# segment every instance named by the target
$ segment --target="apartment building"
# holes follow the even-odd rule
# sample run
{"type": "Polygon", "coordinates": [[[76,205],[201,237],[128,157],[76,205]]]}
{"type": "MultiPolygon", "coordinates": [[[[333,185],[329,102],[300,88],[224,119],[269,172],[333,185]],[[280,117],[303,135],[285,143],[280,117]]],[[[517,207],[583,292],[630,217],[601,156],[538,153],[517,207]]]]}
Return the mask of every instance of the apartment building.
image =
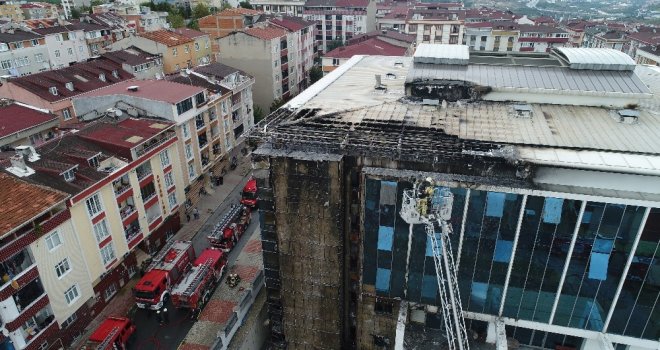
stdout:
{"type": "Polygon", "coordinates": [[[518,38],[518,42],[513,51],[530,52],[549,52],[552,48],[557,47],[572,46],[569,42],[569,33],[560,28],[556,27],[541,25],[519,25],[518,27],[520,34],[518,38]]]}
{"type": "Polygon", "coordinates": [[[411,35],[415,35],[417,43],[454,44],[461,44],[464,30],[464,11],[433,10],[419,9],[413,9],[408,12],[404,33],[411,35]]]}
{"type": "Polygon", "coordinates": [[[630,48],[630,41],[628,38],[628,33],[624,31],[618,30],[609,30],[597,33],[593,36],[593,40],[589,43],[589,47],[596,48],[609,48],[624,52],[628,52],[630,48]]]}
{"type": "Polygon", "coordinates": [[[9,19],[16,22],[24,20],[25,18],[21,9],[21,5],[17,3],[5,3],[0,5],[0,18],[4,18],[9,19]]]}
{"type": "Polygon", "coordinates": [[[582,47],[584,39],[585,33],[586,28],[592,25],[589,21],[580,20],[576,21],[570,21],[559,26],[569,34],[569,46],[574,47],[582,47]]]}
{"type": "Polygon", "coordinates": [[[164,77],[162,57],[159,55],[153,55],[135,47],[130,47],[123,50],[113,51],[109,51],[103,54],[100,59],[109,60],[120,65],[127,72],[131,74],[137,79],[141,80],[150,79],[159,79],[164,77]]]}
{"type": "MultiPolygon", "coordinates": [[[[146,118],[132,118],[128,110],[121,113],[117,110],[107,111],[75,133],[70,133],[36,148],[36,157],[28,157],[25,163],[8,170],[29,180],[57,189],[70,195],[67,203],[82,256],[73,268],[84,272],[91,282],[89,286],[94,292],[84,294],[80,301],[87,304],[93,315],[98,314],[138,270],[135,251],[138,247],[147,254],[157,251],[180,226],[179,207],[183,204],[184,190],[177,149],[177,139],[173,124],[165,121],[146,118]]],[[[72,300],[78,300],[78,293],[69,293],[72,300]]]]}
{"type": "Polygon", "coordinates": [[[79,63],[69,67],[36,73],[31,75],[7,80],[0,86],[0,97],[22,102],[51,112],[59,116],[60,127],[79,122],[78,116],[74,114],[71,103],[72,98],[83,93],[131,79],[133,75],[122,69],[122,65],[106,61],[93,60],[85,63],[79,63]]]}
{"type": "Polygon", "coordinates": [[[317,23],[314,33],[316,44],[319,50],[323,52],[327,52],[328,44],[332,42],[344,42],[356,35],[370,32],[376,29],[376,2],[372,0],[308,0],[305,4],[302,16],[306,20],[317,23]]]}
{"type": "Polygon", "coordinates": [[[67,67],[77,62],[83,62],[87,60],[91,57],[89,48],[86,41],[84,28],[76,25],[62,25],[43,28],[32,29],[32,31],[43,36],[47,47],[49,56],[51,69],[55,69],[67,67]]]}
{"type": "Polygon", "coordinates": [[[258,183],[267,296],[273,344],[279,348],[383,349],[409,343],[420,349],[456,346],[458,341],[473,348],[616,349],[658,349],[658,257],[660,243],[660,196],[658,167],[648,168],[659,160],[657,106],[660,71],[637,65],[626,54],[610,49],[555,48],[549,53],[537,53],[538,63],[523,52],[497,56],[458,45],[419,45],[413,57],[356,56],[268,117],[268,128],[257,128],[251,136],[262,145],[253,153],[254,173],[258,183]],[[435,192],[443,190],[443,200],[410,189],[427,181],[435,192]],[[411,220],[408,212],[424,217],[430,211],[438,214],[427,223],[411,220]],[[375,86],[373,76],[394,75],[375,86]],[[450,333],[450,324],[468,331],[450,333]],[[444,212],[436,211],[442,200],[444,212]]]}
{"type": "Polygon", "coordinates": [[[464,43],[469,46],[470,50],[485,51],[504,51],[527,52],[548,52],[554,47],[559,47],[570,46],[570,34],[564,30],[560,28],[542,25],[534,25],[520,24],[510,21],[499,21],[495,22],[474,22],[466,24],[464,43]]]}
{"type": "Polygon", "coordinates": [[[302,16],[306,2],[303,0],[255,0],[250,2],[254,9],[261,11],[267,14],[275,14],[293,16],[302,16]]]}
{"type": "Polygon", "coordinates": [[[3,75],[16,77],[35,73],[51,69],[51,63],[49,55],[49,51],[44,36],[39,34],[17,29],[8,29],[0,32],[0,71],[3,75]]]}
{"type": "Polygon", "coordinates": [[[175,73],[187,68],[191,68],[199,64],[203,61],[207,63],[210,62],[210,40],[206,34],[193,38],[175,32],[170,30],[156,30],[158,31],[146,32],[138,35],[125,38],[110,45],[112,51],[125,49],[132,46],[149,53],[153,55],[161,55],[163,62],[163,69],[166,74],[175,73]],[[197,50],[197,45],[199,45],[199,50],[197,50]]]}
{"type": "Polygon", "coordinates": [[[5,164],[7,172],[0,172],[0,188],[7,189],[0,192],[3,205],[0,209],[0,274],[2,278],[0,285],[0,316],[3,326],[3,333],[0,337],[0,347],[22,350],[43,349],[52,346],[63,346],[73,333],[81,330],[87,322],[78,311],[85,308],[86,302],[94,296],[82,252],[79,246],[67,203],[71,196],[67,193],[27,181],[23,178],[22,169],[25,165],[26,151],[33,159],[39,156],[25,148],[12,157],[9,165],[5,164]],[[27,198],[32,199],[30,205],[25,204],[27,198]]]}
{"type": "Polygon", "coordinates": [[[55,137],[58,133],[59,117],[45,110],[21,103],[5,99],[0,100],[0,127],[0,149],[11,148],[23,145],[37,146],[55,137]]]}
{"type": "Polygon", "coordinates": [[[645,46],[637,49],[635,59],[638,64],[650,65],[655,66],[660,66],[660,53],[659,46],[645,46]]]}
{"type": "Polygon", "coordinates": [[[210,35],[209,36],[213,39],[211,47],[214,54],[218,53],[220,48],[216,38],[225,36],[234,31],[237,31],[250,26],[259,21],[259,19],[263,16],[263,12],[251,9],[237,8],[230,8],[214,14],[203,17],[198,20],[199,30],[210,35]]]}
{"type": "Polygon", "coordinates": [[[23,13],[24,19],[34,19],[55,18],[59,18],[59,13],[55,4],[46,3],[42,2],[29,2],[20,5],[20,8],[23,13]]]}
{"type": "MultiPolygon", "coordinates": [[[[219,143],[220,131],[216,121],[223,111],[222,108],[219,115],[216,108],[209,109],[209,96],[206,89],[201,87],[181,84],[166,80],[124,81],[123,83],[92,91],[74,99],[73,103],[76,113],[93,115],[112,108],[130,108],[140,115],[155,115],[174,124],[177,139],[176,150],[182,174],[180,178],[188,192],[182,197],[187,205],[180,207],[181,214],[196,204],[200,195],[211,186],[214,174],[208,172],[220,155],[221,147],[211,147],[219,143]]],[[[225,104],[229,114],[229,106],[225,104]]]]}
{"type": "Polygon", "coordinates": [[[385,14],[377,20],[377,25],[379,30],[393,30],[401,32],[404,32],[409,9],[406,7],[393,7],[385,14]]]}
{"type": "Polygon", "coordinates": [[[172,30],[176,33],[191,39],[194,41],[190,50],[194,50],[194,55],[193,55],[195,59],[194,66],[208,64],[212,61],[212,55],[211,42],[210,35],[204,32],[199,31],[187,28],[178,28],[172,30]]]}
{"type": "Polygon", "coordinates": [[[643,27],[638,29],[638,31],[628,34],[629,44],[628,54],[639,63],[641,63],[640,55],[646,55],[645,58],[649,59],[648,54],[652,54],[659,45],[660,47],[660,33],[658,33],[659,29],[655,28],[645,28],[643,27]],[[643,54],[636,52],[642,47],[647,47],[643,54]]]}
{"type": "Polygon", "coordinates": [[[239,69],[254,77],[259,83],[254,86],[254,103],[264,111],[268,111],[272,102],[280,99],[285,100],[296,95],[307,86],[309,79],[309,71],[313,64],[314,51],[313,40],[313,23],[294,17],[280,16],[259,24],[228,35],[218,39],[220,48],[218,56],[218,61],[239,69]]]}

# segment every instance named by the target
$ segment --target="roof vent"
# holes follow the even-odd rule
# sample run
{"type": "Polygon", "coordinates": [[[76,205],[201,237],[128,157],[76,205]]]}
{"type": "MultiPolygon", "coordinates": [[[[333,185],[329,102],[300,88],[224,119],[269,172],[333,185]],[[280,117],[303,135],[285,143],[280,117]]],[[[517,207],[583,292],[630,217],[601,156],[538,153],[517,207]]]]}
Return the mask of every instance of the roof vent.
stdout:
{"type": "Polygon", "coordinates": [[[533,110],[531,106],[528,104],[517,104],[513,105],[513,114],[515,117],[522,118],[531,118],[533,114],[533,110]]]}
{"type": "Polygon", "coordinates": [[[57,87],[52,86],[52,87],[49,88],[49,91],[52,95],[57,96],[58,94],[58,92],[57,87]]]}
{"type": "Polygon", "coordinates": [[[100,73],[99,76],[99,80],[103,82],[106,82],[106,77],[104,73],[100,73]]]}
{"type": "Polygon", "coordinates": [[[15,149],[17,154],[20,154],[27,158],[28,161],[33,162],[34,162],[40,159],[40,156],[36,151],[33,146],[17,146],[15,149]]]}
{"type": "Polygon", "coordinates": [[[24,159],[23,154],[18,153],[10,157],[11,167],[7,168],[6,170],[15,175],[19,177],[23,177],[31,175],[35,173],[35,171],[27,166],[24,159]]]}
{"type": "MultiPolygon", "coordinates": [[[[73,91],[74,89],[73,83],[71,82],[67,82],[65,85],[65,86],[69,91],[73,91]]],[[[53,94],[56,95],[56,94],[57,93],[53,94]]]]}
{"type": "Polygon", "coordinates": [[[380,74],[376,74],[375,77],[376,81],[375,90],[380,91],[386,91],[387,89],[388,88],[384,85],[382,83],[380,74]]]}
{"type": "Polygon", "coordinates": [[[634,124],[638,123],[638,120],[640,115],[639,111],[631,109],[623,109],[625,110],[620,110],[616,113],[618,113],[619,121],[620,123],[629,124],[634,124]]]}
{"type": "Polygon", "coordinates": [[[139,87],[140,86],[134,85],[127,87],[127,90],[130,91],[134,92],[138,91],[139,87]]]}

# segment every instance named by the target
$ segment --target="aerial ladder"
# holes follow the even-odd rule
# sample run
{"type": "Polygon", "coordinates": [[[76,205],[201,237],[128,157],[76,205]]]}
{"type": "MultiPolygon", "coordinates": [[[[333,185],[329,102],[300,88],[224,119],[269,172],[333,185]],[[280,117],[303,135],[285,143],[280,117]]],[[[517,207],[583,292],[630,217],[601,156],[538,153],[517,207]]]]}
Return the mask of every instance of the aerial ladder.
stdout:
{"type": "Polygon", "coordinates": [[[441,307],[448,345],[448,349],[469,350],[468,338],[463,315],[457,279],[457,274],[450,242],[450,237],[452,230],[448,221],[450,221],[453,202],[453,195],[448,188],[435,186],[432,179],[428,178],[426,180],[416,182],[412,189],[404,190],[400,215],[409,225],[418,224],[425,225],[426,234],[430,237],[439,293],[441,298],[441,307]]]}

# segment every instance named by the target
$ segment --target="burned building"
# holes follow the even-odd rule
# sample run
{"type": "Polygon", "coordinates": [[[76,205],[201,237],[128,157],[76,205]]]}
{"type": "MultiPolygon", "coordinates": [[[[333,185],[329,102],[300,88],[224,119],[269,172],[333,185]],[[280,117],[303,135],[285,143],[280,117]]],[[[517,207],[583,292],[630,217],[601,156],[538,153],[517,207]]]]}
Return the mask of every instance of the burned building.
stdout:
{"type": "Polygon", "coordinates": [[[450,192],[453,199],[448,223],[453,232],[446,243],[451,248],[462,313],[470,343],[489,342],[506,348],[507,341],[541,348],[610,349],[657,349],[660,330],[658,248],[660,244],[660,158],[659,71],[637,66],[626,56],[613,50],[559,48],[547,54],[468,52],[466,47],[421,44],[414,57],[356,56],[265,119],[250,136],[260,144],[253,154],[254,173],[258,180],[264,265],[273,345],[294,349],[368,349],[433,348],[445,342],[442,298],[431,240],[423,225],[409,225],[401,216],[403,193],[424,179],[450,192]]]}

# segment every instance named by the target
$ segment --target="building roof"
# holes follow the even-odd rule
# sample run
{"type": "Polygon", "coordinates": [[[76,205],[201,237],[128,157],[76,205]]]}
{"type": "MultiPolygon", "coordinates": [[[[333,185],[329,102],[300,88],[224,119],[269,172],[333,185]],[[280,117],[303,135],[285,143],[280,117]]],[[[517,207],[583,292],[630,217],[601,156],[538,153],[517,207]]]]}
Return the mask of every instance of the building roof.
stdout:
{"type": "Polygon", "coordinates": [[[26,130],[45,123],[53,121],[57,121],[60,118],[56,115],[45,112],[21,103],[12,103],[0,106],[0,139],[21,131],[26,130]]]}
{"type": "Polygon", "coordinates": [[[25,89],[47,101],[53,102],[69,98],[94,90],[133,78],[133,75],[123,70],[121,65],[108,60],[93,60],[93,61],[75,64],[71,66],[55,70],[41,72],[21,77],[10,79],[8,82],[25,89]],[[53,95],[49,89],[54,86],[57,90],[57,95],[53,95]],[[73,83],[73,91],[67,88],[67,83],[73,83]],[[105,77],[105,81],[102,81],[99,77],[102,73],[105,77]],[[116,72],[117,78],[112,74],[116,72]]]}
{"type": "Polygon", "coordinates": [[[136,47],[132,46],[123,50],[113,51],[109,51],[101,55],[102,57],[117,63],[122,64],[126,64],[132,66],[148,63],[160,58],[160,55],[153,55],[136,47]]]}
{"type": "Polygon", "coordinates": [[[281,37],[286,36],[287,32],[286,30],[272,25],[267,25],[263,27],[255,27],[244,29],[243,32],[251,36],[265,40],[270,40],[281,37]]]}
{"type": "Polygon", "coordinates": [[[142,33],[140,36],[147,39],[160,43],[169,47],[176,46],[187,43],[193,42],[193,39],[178,33],[172,31],[164,30],[157,30],[155,31],[142,33]]]}
{"type": "Polygon", "coordinates": [[[370,1],[368,0],[309,0],[305,2],[305,7],[361,7],[365,8],[369,5],[370,1]]]}
{"type": "Polygon", "coordinates": [[[414,63],[452,64],[467,65],[470,56],[469,51],[469,47],[465,45],[435,44],[422,43],[417,48],[414,54],[414,63]]]}
{"type": "Polygon", "coordinates": [[[630,33],[628,36],[629,38],[634,40],[639,41],[648,45],[660,45],[660,33],[657,33],[653,31],[643,31],[645,32],[640,32],[630,33]]]}
{"type": "Polygon", "coordinates": [[[126,81],[110,86],[90,92],[80,97],[91,97],[111,95],[127,95],[134,96],[150,100],[159,101],[175,104],[187,98],[204,91],[204,89],[199,87],[181,84],[165,80],[138,80],[126,81]],[[127,87],[138,86],[137,91],[129,91],[127,87]]]}
{"type": "Polygon", "coordinates": [[[128,150],[132,149],[141,143],[157,135],[164,129],[172,125],[169,121],[140,118],[138,119],[128,118],[115,123],[107,122],[95,123],[79,132],[77,136],[92,141],[96,140],[99,142],[128,150]]]}
{"type": "Polygon", "coordinates": [[[226,9],[222,11],[217,14],[218,16],[227,15],[233,15],[237,14],[244,15],[253,15],[262,14],[263,12],[258,10],[242,8],[240,7],[238,8],[232,8],[226,9]]]}
{"type": "Polygon", "coordinates": [[[566,31],[560,28],[552,26],[542,25],[535,25],[519,24],[518,27],[521,33],[547,33],[545,34],[553,33],[551,34],[560,33],[567,33],[566,31]]]}
{"type": "Polygon", "coordinates": [[[0,188],[5,189],[0,192],[0,226],[0,236],[1,236],[19,227],[68,198],[67,194],[61,192],[48,187],[35,184],[17,178],[4,172],[0,171],[0,188]],[[39,199],[37,200],[25,200],[27,199],[39,199]]]}
{"type": "Polygon", "coordinates": [[[569,64],[572,69],[591,69],[626,70],[630,71],[634,69],[636,64],[632,58],[626,54],[618,50],[603,48],[574,48],[560,47],[555,49],[557,51],[567,59],[569,64]]]}
{"type": "Polygon", "coordinates": [[[54,18],[46,18],[42,19],[33,19],[21,21],[23,25],[24,23],[27,27],[32,28],[43,28],[48,27],[55,26],[59,25],[58,19],[54,18]]]}
{"type": "Polygon", "coordinates": [[[214,76],[217,80],[221,80],[230,75],[237,72],[245,76],[250,76],[245,72],[239,69],[217,62],[209,64],[200,66],[193,68],[194,71],[207,76],[214,76]]]}
{"type": "Polygon", "coordinates": [[[225,94],[230,91],[228,89],[224,89],[218,84],[214,83],[203,77],[193,74],[181,75],[183,74],[173,74],[166,77],[167,80],[173,82],[180,84],[194,86],[203,88],[215,93],[225,94]]]}
{"type": "Polygon", "coordinates": [[[176,28],[178,29],[173,29],[174,32],[181,35],[191,39],[193,39],[204,36],[208,36],[208,33],[206,33],[199,31],[187,28],[176,28]]]}
{"type": "Polygon", "coordinates": [[[377,31],[379,30],[370,32],[354,36],[353,38],[349,39],[349,43],[353,43],[361,41],[372,38],[384,37],[411,44],[415,42],[416,38],[415,35],[406,34],[393,30],[385,30],[377,31]]]}
{"type": "Polygon", "coordinates": [[[43,35],[48,35],[61,33],[75,31],[84,31],[86,30],[84,26],[79,25],[79,23],[74,24],[58,25],[49,27],[41,28],[37,28],[31,29],[36,33],[43,35]]]}
{"type": "Polygon", "coordinates": [[[0,34],[0,43],[9,43],[35,39],[44,37],[41,35],[21,30],[15,30],[14,33],[5,32],[0,34]]]}
{"type": "Polygon", "coordinates": [[[293,32],[299,31],[307,27],[315,26],[315,22],[307,21],[299,17],[287,16],[278,16],[270,19],[270,23],[285,28],[290,31],[293,32]]]}
{"type": "Polygon", "coordinates": [[[376,38],[371,38],[371,39],[353,44],[336,48],[324,55],[324,57],[341,58],[350,58],[355,55],[370,55],[393,56],[401,56],[405,55],[407,48],[396,46],[376,38]]]}
{"type": "Polygon", "coordinates": [[[660,57],[660,45],[658,46],[646,46],[640,47],[637,49],[654,55],[660,57]]]}

